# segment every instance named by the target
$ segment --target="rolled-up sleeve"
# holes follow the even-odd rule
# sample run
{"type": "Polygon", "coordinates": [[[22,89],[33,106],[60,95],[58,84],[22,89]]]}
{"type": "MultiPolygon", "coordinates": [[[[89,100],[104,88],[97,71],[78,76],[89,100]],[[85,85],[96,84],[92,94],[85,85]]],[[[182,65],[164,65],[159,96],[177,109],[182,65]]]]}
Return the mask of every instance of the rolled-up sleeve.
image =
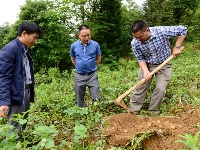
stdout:
{"type": "Polygon", "coordinates": [[[185,26],[180,25],[178,26],[166,26],[162,27],[162,29],[164,33],[164,34],[168,39],[178,36],[186,35],[188,30],[187,29],[185,26]]]}

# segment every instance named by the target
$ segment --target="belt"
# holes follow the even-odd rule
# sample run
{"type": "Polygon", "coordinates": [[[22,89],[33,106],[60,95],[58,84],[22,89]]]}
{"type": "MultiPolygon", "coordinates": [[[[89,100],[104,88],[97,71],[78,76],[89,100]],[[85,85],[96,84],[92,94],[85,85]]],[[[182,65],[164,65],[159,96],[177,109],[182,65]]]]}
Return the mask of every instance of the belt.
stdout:
{"type": "Polygon", "coordinates": [[[90,75],[96,71],[90,71],[92,72],[84,73],[79,73],[77,74],[84,75],[90,75]]]}
{"type": "MultiPolygon", "coordinates": [[[[147,63],[147,65],[159,65],[163,63],[162,61],[161,63],[157,64],[151,64],[147,63]]],[[[166,63],[169,64],[171,64],[171,62],[166,63]]]]}
{"type": "Polygon", "coordinates": [[[25,89],[30,89],[31,88],[31,84],[26,84],[25,87],[25,89]]]}

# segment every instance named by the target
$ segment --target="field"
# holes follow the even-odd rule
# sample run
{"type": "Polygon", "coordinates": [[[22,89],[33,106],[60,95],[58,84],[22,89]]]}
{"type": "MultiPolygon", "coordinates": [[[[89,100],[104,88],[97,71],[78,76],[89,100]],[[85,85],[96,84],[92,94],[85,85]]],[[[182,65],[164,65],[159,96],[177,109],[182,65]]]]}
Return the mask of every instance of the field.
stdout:
{"type": "MultiPolygon", "coordinates": [[[[152,85],[141,112],[139,115],[128,114],[123,108],[114,104],[113,101],[114,100],[134,85],[137,81],[138,65],[134,58],[122,59],[109,65],[101,64],[98,71],[102,98],[101,102],[95,102],[93,106],[87,89],[85,100],[88,107],[84,108],[80,108],[75,105],[75,97],[73,87],[73,81],[74,69],[70,72],[66,71],[61,73],[58,68],[52,68],[48,70],[44,70],[36,74],[36,102],[31,107],[28,120],[24,120],[21,115],[17,116],[16,120],[23,124],[27,121],[27,128],[23,133],[23,141],[16,141],[17,134],[8,134],[7,132],[11,127],[7,125],[5,119],[0,119],[0,149],[30,149],[87,150],[124,150],[137,149],[158,150],[165,149],[174,150],[183,148],[188,149],[193,147],[200,148],[198,144],[195,145],[195,141],[199,141],[198,132],[200,129],[200,108],[199,104],[200,100],[200,46],[187,43],[184,50],[178,58],[172,60],[173,77],[167,89],[167,93],[161,107],[162,113],[158,116],[150,116],[146,111],[152,91],[154,87],[154,82],[152,85]],[[187,138],[194,142],[191,147],[186,144],[187,138]],[[182,140],[182,143],[176,140],[182,140]]],[[[122,100],[128,105],[131,94],[122,100]]]]}

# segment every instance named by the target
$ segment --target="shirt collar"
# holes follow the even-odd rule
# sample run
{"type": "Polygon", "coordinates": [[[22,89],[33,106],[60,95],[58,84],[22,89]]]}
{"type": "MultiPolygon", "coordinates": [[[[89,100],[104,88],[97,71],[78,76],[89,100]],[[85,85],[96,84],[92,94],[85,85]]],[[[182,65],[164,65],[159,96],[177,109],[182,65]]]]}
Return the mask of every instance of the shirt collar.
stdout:
{"type": "Polygon", "coordinates": [[[20,47],[20,48],[24,50],[24,49],[28,49],[28,47],[27,47],[17,38],[16,37],[16,41],[20,47]]]}
{"type": "Polygon", "coordinates": [[[155,38],[156,36],[156,35],[151,29],[150,31],[150,38],[146,41],[143,43],[148,43],[150,40],[155,38]]]}
{"type": "MultiPolygon", "coordinates": [[[[82,43],[84,45],[81,41],[82,40],[79,40],[81,45],[82,43]]],[[[89,44],[91,40],[88,40],[90,41],[86,44],[88,45],[89,44]]],[[[87,45],[85,45],[85,46],[86,46],[87,45]]]]}
{"type": "Polygon", "coordinates": [[[150,39],[152,39],[156,37],[156,35],[151,29],[150,31],[150,39]]]}

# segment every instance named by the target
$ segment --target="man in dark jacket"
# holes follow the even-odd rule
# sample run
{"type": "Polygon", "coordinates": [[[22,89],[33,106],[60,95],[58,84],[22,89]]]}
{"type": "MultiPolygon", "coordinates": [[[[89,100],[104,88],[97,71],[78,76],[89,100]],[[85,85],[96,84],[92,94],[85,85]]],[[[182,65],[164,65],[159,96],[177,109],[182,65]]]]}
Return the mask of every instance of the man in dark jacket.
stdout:
{"type": "MultiPolygon", "coordinates": [[[[13,118],[13,114],[21,114],[29,110],[30,106],[30,102],[34,102],[34,81],[33,62],[29,52],[29,48],[31,48],[36,42],[41,31],[40,27],[36,24],[32,22],[23,22],[18,29],[18,37],[10,42],[1,49],[0,54],[0,117],[7,117],[10,124],[14,126],[20,133],[21,128],[18,122],[12,121],[11,118],[13,118]]],[[[28,116],[28,114],[25,114],[25,120],[28,116]]],[[[26,127],[23,125],[22,129],[26,127]]]]}

